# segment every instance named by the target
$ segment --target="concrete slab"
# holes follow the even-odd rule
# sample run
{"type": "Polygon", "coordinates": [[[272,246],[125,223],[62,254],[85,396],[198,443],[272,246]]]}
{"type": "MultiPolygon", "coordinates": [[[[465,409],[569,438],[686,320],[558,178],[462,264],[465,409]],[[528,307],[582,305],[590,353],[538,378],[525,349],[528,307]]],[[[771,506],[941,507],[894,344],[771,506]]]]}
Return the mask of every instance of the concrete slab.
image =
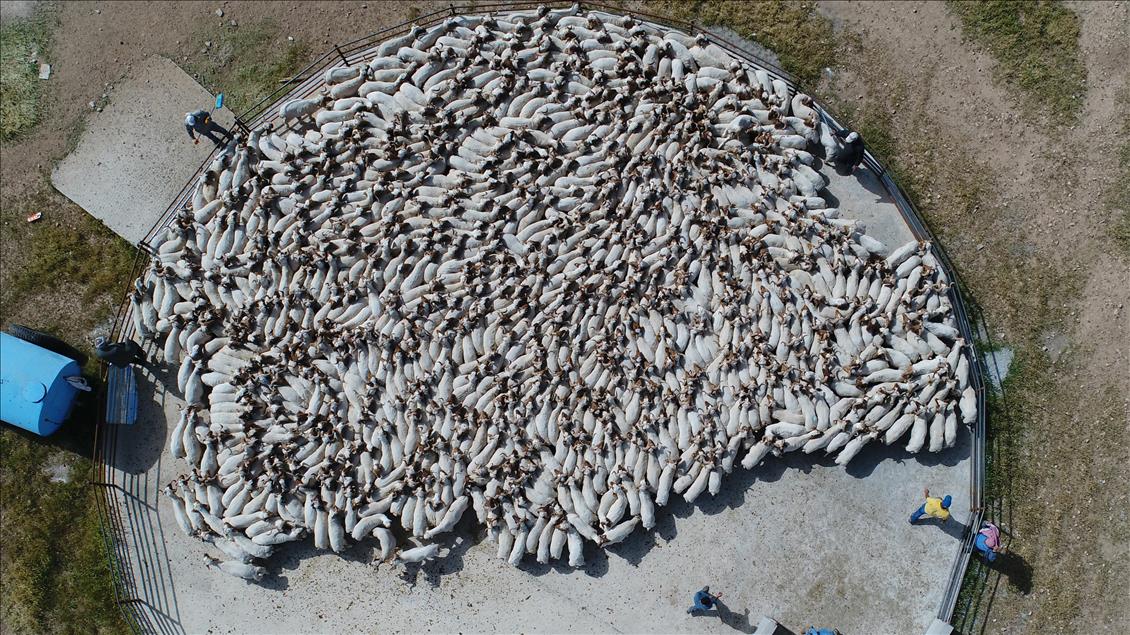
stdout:
{"type": "Polygon", "coordinates": [[[718,496],[689,505],[681,500],[660,512],[656,530],[636,533],[606,555],[590,545],[584,570],[529,563],[516,570],[495,556],[495,545],[474,532],[467,523],[444,543],[450,554],[417,570],[372,565],[373,544],[354,545],[342,556],[316,552],[309,544],[290,547],[270,562],[271,577],[254,586],[203,566],[208,546],[181,533],[161,488],[185,469],[165,450],[165,439],[175,424],[182,401],[164,389],[167,374],[140,376],[140,425],[118,429],[115,461],[124,534],[118,547],[129,556],[125,576],[146,601],[138,606],[150,631],[163,633],[462,632],[585,632],[589,633],[752,632],[760,616],[769,615],[797,633],[811,624],[835,626],[848,633],[924,633],[934,619],[969,508],[969,435],[963,431],[957,447],[939,455],[912,455],[884,445],[865,449],[846,470],[825,459],[796,454],[764,463],[752,472],[736,468],[718,496]],[[906,518],[921,501],[922,487],[954,496],[954,523],[910,525],[906,518]],[[686,615],[693,592],[706,584],[725,595],[722,617],[686,615]]]}
{"type": "Polygon", "coordinates": [[[839,175],[829,166],[825,165],[820,171],[828,180],[827,188],[831,195],[828,199],[829,206],[839,207],[843,217],[855,219],[864,223],[867,234],[881,241],[892,250],[906,243],[914,240],[914,235],[903,220],[893,200],[880,181],[879,176],[867,167],[862,165],[851,175],[839,175]]]}
{"type": "MultiPolygon", "coordinates": [[[[214,148],[206,138],[194,146],[183,128],[184,113],[201,108],[210,108],[215,98],[172,61],[155,55],[137,66],[129,77],[115,87],[108,104],[101,113],[92,114],[76,149],[60,162],[52,174],[52,183],[58,190],[131,243],[138,244],[214,148]]],[[[230,127],[235,117],[225,109],[216,112],[214,117],[223,127],[230,127]]]]}

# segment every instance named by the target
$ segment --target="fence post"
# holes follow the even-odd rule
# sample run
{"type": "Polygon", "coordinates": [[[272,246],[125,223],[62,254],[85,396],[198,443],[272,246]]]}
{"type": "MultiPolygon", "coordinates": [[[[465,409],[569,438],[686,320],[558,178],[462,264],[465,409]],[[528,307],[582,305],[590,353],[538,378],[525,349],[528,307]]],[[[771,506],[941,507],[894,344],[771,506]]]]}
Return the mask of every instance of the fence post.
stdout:
{"type": "Polygon", "coordinates": [[[339,46],[335,43],[334,48],[335,50],[341,58],[344,64],[349,65],[348,59],[346,57],[342,52],[339,46]]]}

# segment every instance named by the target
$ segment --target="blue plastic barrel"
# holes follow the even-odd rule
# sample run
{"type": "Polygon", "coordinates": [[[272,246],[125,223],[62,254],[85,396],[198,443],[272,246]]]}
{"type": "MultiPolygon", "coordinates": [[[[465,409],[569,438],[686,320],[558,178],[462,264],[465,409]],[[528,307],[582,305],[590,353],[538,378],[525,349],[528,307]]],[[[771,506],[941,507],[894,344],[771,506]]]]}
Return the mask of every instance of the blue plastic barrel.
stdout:
{"type": "Polygon", "coordinates": [[[70,414],[78,391],[66,379],[81,375],[80,367],[74,360],[25,341],[5,333],[0,333],[0,420],[11,425],[45,436],[54,434],[70,414]]]}

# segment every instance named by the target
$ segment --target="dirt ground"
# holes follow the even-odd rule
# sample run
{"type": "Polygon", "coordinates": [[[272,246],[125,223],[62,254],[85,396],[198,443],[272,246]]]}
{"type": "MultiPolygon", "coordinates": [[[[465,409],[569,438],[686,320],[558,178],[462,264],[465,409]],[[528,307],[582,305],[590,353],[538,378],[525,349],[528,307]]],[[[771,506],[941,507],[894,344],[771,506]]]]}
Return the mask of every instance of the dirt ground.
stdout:
{"type": "MultiPolygon", "coordinates": [[[[1070,4],[1083,20],[1080,46],[1089,81],[1078,123],[1064,127],[1020,117],[1015,98],[992,80],[993,60],[962,40],[960,25],[941,3],[827,3],[819,7],[842,31],[858,38],[859,52],[848,57],[829,90],[847,100],[886,107],[890,133],[897,138],[924,137],[928,146],[909,155],[909,169],[935,170],[940,176],[959,178],[961,173],[976,169],[987,176],[979,195],[980,208],[967,218],[955,218],[951,211],[923,206],[984,311],[993,337],[1007,345],[1031,346],[1048,358],[1049,388],[1023,429],[1008,460],[1017,464],[1013,496],[1003,510],[1013,552],[1030,567],[1031,581],[997,585],[995,597],[983,599],[976,629],[988,632],[1125,632],[1130,625],[1130,595],[1124,591],[1130,572],[1127,508],[1130,471],[1125,443],[1130,435],[1130,374],[1127,305],[1130,301],[1130,268],[1109,235],[1112,213],[1104,207],[1104,196],[1121,175],[1115,157],[1124,141],[1119,134],[1130,108],[1125,92],[1130,84],[1130,4],[1090,2],[1070,4]],[[1019,283],[1011,292],[999,288],[1002,282],[1019,283]],[[1018,280],[1003,272],[1019,267],[1018,280]],[[946,162],[963,161],[956,170],[946,162]]],[[[934,183],[941,194],[955,183],[934,183]]]]}
{"type": "Polygon", "coordinates": [[[125,76],[131,68],[158,53],[183,64],[195,56],[203,56],[195,36],[206,28],[232,22],[249,24],[267,21],[279,27],[280,38],[292,37],[309,45],[318,54],[331,46],[372,32],[384,24],[393,24],[444,7],[447,3],[376,1],[368,2],[183,2],[151,3],[125,2],[60,2],[52,54],[55,61],[43,103],[46,108],[42,121],[33,134],[17,143],[4,144],[4,158],[21,158],[0,164],[0,176],[6,192],[16,192],[40,176],[28,166],[47,166],[66,155],[68,142],[87,117],[94,117],[88,103],[99,100],[106,89],[125,76]]]}
{"type": "MultiPolygon", "coordinates": [[[[1078,122],[1062,127],[1021,116],[1014,96],[992,80],[993,60],[962,39],[960,26],[941,3],[828,3],[819,6],[858,47],[844,56],[826,90],[839,96],[836,104],[882,111],[893,136],[915,142],[915,152],[907,154],[909,168],[937,174],[923,206],[985,313],[994,339],[1044,355],[1048,379],[1031,417],[1017,435],[1009,460],[1019,466],[1009,507],[1010,549],[1031,568],[1031,585],[1000,584],[981,606],[980,628],[988,632],[1125,632],[1130,625],[1130,597],[1124,586],[1130,575],[1130,444],[1130,371],[1127,360],[1130,343],[1130,268],[1109,237],[1110,215],[1103,198],[1120,174],[1115,160],[1130,81],[1130,3],[1082,2],[1069,4],[1082,18],[1081,49],[1088,74],[1087,91],[1078,122]],[[946,205],[971,172],[981,176],[978,205],[959,218],[946,205]]],[[[97,116],[88,106],[140,61],[159,53],[183,64],[201,54],[195,36],[203,28],[234,20],[242,24],[272,19],[282,38],[293,36],[318,53],[330,44],[371,32],[377,26],[431,10],[437,4],[369,2],[303,4],[298,2],[62,3],[40,125],[22,141],[4,144],[0,153],[0,212],[11,216],[42,184],[44,171],[63,156],[88,117],[97,116]]],[[[2,317],[70,311],[55,293],[2,317]]]]}

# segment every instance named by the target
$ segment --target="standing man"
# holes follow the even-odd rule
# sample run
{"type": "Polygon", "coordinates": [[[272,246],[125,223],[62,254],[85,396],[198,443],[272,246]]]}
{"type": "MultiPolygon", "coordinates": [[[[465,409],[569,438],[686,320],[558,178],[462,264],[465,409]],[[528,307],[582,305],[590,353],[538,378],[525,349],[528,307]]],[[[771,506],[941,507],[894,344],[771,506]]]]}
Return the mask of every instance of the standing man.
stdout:
{"type": "Polygon", "coordinates": [[[229,131],[215,123],[208,111],[203,109],[193,112],[187,113],[184,124],[189,136],[193,140],[195,145],[199,143],[199,138],[194,135],[194,132],[207,137],[217,145],[223,144],[223,140],[230,137],[229,131]],[[212,132],[218,132],[223,135],[223,139],[217,138],[212,132]]]}
{"type": "Polygon", "coordinates": [[[930,497],[929,489],[924,489],[924,495],[927,501],[917,509],[910,517],[909,522],[912,524],[916,522],[923,516],[927,516],[941,519],[943,522],[948,520],[950,516],[949,508],[952,502],[952,497],[947,495],[943,498],[936,498],[930,497]]]}
{"type": "Polygon", "coordinates": [[[715,608],[718,600],[723,596],[720,594],[711,594],[709,591],[709,586],[704,586],[700,591],[696,592],[693,599],[694,603],[687,611],[688,614],[693,614],[697,611],[708,611],[715,608]]]}
{"type": "Polygon", "coordinates": [[[863,161],[865,148],[861,137],[858,132],[845,130],[836,131],[836,136],[842,141],[843,147],[839,149],[834,161],[837,173],[843,175],[851,174],[863,161]]]}
{"type": "Polygon", "coordinates": [[[147,364],[147,360],[144,351],[137,343],[131,340],[111,344],[106,337],[100,336],[95,339],[95,355],[100,359],[105,361],[110,365],[123,368],[128,366],[132,363],[147,364]]]}

